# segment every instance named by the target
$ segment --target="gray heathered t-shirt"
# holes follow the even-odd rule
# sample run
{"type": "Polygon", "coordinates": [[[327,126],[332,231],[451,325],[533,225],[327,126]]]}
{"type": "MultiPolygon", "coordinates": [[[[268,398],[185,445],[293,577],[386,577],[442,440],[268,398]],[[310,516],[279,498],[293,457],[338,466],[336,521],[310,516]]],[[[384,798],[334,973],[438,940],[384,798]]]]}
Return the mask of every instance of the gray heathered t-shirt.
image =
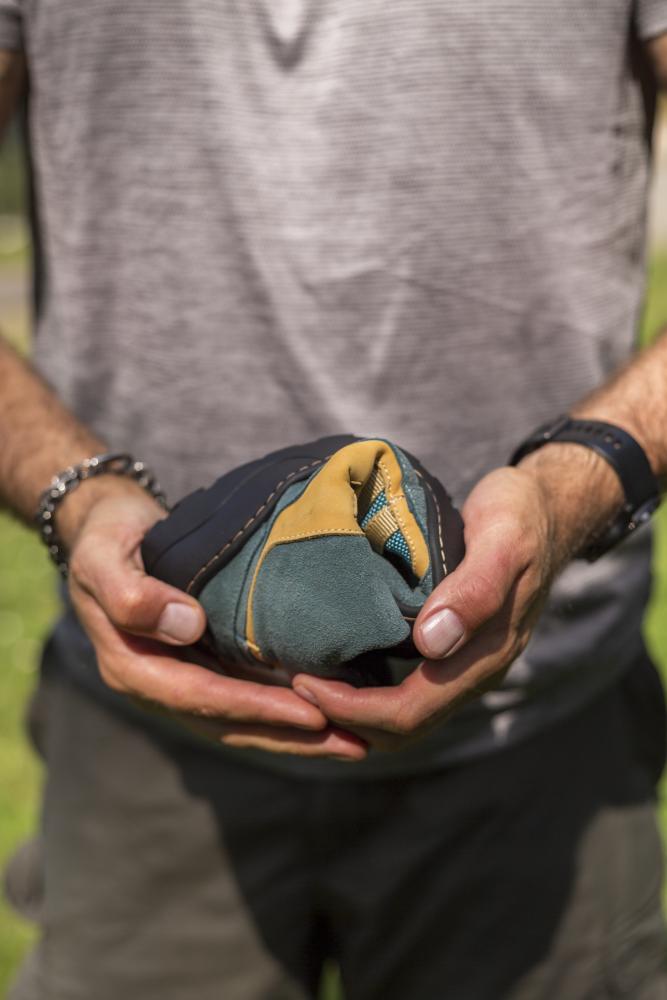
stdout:
{"type": "MultiPolygon", "coordinates": [[[[482,474],[504,462],[518,440],[600,383],[633,348],[642,299],[645,207],[648,166],[643,105],[629,40],[667,31],[667,0],[292,0],[181,0],[177,3],[111,0],[0,0],[0,46],[26,48],[31,76],[30,127],[43,271],[35,340],[36,362],[74,411],[115,447],[128,449],[154,467],[173,500],[241,462],[281,446],[337,432],[386,437],[416,453],[460,502],[482,474]]],[[[480,753],[526,735],[579,707],[627,668],[640,647],[640,624],[649,589],[649,537],[646,533],[594,565],[573,564],[558,583],[535,636],[500,688],[441,729],[419,750],[363,764],[355,773],[415,769],[480,753]]],[[[60,638],[82,654],[72,669],[82,681],[94,672],[84,646],[70,627],[60,638]]]]}

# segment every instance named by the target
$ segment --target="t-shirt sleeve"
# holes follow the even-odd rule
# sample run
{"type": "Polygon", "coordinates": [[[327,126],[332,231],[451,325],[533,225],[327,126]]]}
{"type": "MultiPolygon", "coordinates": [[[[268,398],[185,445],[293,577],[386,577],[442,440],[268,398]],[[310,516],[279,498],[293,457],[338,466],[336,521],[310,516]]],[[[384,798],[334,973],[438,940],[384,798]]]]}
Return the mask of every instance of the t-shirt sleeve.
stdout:
{"type": "Polygon", "coordinates": [[[648,39],[667,32],[667,0],[637,0],[636,15],[637,33],[641,39],[648,39]]]}
{"type": "Polygon", "coordinates": [[[19,0],[0,0],[0,50],[21,50],[23,47],[22,20],[19,0]]]}

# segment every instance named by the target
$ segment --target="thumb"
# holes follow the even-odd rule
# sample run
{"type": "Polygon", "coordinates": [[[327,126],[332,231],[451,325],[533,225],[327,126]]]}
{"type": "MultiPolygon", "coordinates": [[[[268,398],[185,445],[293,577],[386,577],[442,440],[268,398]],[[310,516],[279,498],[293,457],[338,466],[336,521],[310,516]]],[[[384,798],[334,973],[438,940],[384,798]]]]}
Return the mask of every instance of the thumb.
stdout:
{"type": "Polygon", "coordinates": [[[198,641],[206,626],[206,616],[203,608],[196,600],[180,590],[146,574],[135,552],[134,556],[127,554],[110,539],[101,545],[98,535],[96,547],[80,545],[71,566],[71,586],[80,588],[94,598],[114,626],[132,634],[151,638],[174,645],[188,645],[198,641]]]}
{"type": "Polygon", "coordinates": [[[413,638],[420,653],[429,659],[442,659],[461,648],[480,628],[499,614],[512,590],[520,571],[511,544],[506,535],[501,538],[497,532],[491,532],[480,538],[467,540],[466,555],[461,563],[434,591],[421,610],[414,627],[413,638]]]}

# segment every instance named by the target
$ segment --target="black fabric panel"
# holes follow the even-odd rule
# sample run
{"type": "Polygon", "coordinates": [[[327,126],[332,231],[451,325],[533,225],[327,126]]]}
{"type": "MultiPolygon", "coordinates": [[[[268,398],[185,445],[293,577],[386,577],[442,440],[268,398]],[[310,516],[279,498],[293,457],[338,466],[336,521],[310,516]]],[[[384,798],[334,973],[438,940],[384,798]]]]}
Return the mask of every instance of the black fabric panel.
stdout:
{"type": "Polygon", "coordinates": [[[339,435],[280,450],[236,468],[221,477],[209,489],[200,489],[182,499],[173,509],[168,518],[155,525],[144,538],[141,548],[145,568],[149,574],[196,595],[200,593],[208,580],[237,553],[250,535],[268,518],[288,486],[309,477],[335,451],[359,439],[348,435],[339,435]]]}

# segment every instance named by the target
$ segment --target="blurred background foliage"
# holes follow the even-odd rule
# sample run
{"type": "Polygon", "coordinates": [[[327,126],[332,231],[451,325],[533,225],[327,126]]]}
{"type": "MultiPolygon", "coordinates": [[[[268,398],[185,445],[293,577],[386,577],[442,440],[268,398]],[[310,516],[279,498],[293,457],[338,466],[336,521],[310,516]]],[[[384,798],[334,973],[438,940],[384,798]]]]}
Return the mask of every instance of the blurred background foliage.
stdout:
{"type": "MultiPolygon", "coordinates": [[[[41,644],[57,611],[54,572],[40,543],[32,533],[5,513],[0,513],[0,869],[19,843],[34,832],[38,818],[41,767],[26,740],[23,723],[25,708],[35,682],[41,644]]],[[[0,151],[0,323],[3,333],[21,350],[27,349],[29,320],[28,298],[29,240],[23,214],[26,195],[21,147],[16,129],[0,151]]],[[[653,598],[646,619],[646,637],[651,650],[667,676],[667,508],[656,519],[657,539],[653,598]]],[[[667,321],[667,234],[663,246],[660,232],[651,250],[647,304],[641,337],[645,344],[667,321]]],[[[34,938],[33,928],[15,916],[0,897],[0,997],[4,996],[8,985],[27,947],[34,938]]],[[[335,1000],[340,994],[334,971],[325,979],[323,1000],[335,1000]]],[[[667,833],[667,812],[664,793],[661,797],[662,830],[667,833]]]]}
{"type": "MultiPolygon", "coordinates": [[[[55,575],[36,537],[7,514],[0,514],[0,867],[20,841],[34,831],[38,810],[38,797],[41,777],[39,764],[28,746],[23,730],[24,712],[35,678],[41,643],[56,612],[55,575]]],[[[18,131],[14,129],[0,151],[0,323],[3,333],[17,346],[25,350],[28,341],[27,275],[29,264],[28,236],[23,213],[25,201],[24,169],[18,131]]],[[[9,981],[24,951],[34,936],[33,927],[17,919],[0,897],[0,997],[5,995],[9,981]]]]}

